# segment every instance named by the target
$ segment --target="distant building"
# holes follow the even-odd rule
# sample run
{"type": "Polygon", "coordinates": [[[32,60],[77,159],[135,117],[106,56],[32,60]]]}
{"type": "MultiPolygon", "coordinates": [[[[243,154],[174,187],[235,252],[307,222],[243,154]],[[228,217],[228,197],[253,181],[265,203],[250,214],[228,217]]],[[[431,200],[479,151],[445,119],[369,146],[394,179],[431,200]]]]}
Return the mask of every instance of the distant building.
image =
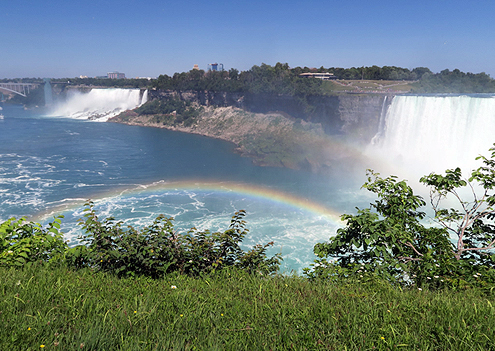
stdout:
{"type": "Polygon", "coordinates": [[[329,80],[336,79],[336,78],[333,73],[308,73],[310,72],[306,73],[299,74],[299,77],[310,78],[315,78],[325,80],[329,80]]]}
{"type": "Polygon", "coordinates": [[[194,64],[193,69],[194,70],[199,70],[199,68],[198,64],[194,64]]]}
{"type": "Polygon", "coordinates": [[[126,78],[124,73],[120,73],[120,72],[115,71],[113,72],[109,72],[107,73],[107,77],[111,79],[124,79],[126,78]]]}
{"type": "Polygon", "coordinates": [[[222,63],[218,64],[219,63],[211,63],[213,64],[208,64],[208,71],[223,71],[224,69],[224,67],[222,63]]]}

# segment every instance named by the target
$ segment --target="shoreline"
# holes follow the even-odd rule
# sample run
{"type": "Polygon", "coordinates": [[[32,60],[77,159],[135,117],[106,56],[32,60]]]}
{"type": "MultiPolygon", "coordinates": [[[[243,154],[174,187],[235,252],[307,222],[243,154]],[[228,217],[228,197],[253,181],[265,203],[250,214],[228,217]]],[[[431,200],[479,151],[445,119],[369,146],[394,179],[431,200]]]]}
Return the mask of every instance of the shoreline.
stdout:
{"type": "MultiPolygon", "coordinates": [[[[214,135],[204,132],[198,131],[188,127],[174,125],[174,126],[157,123],[147,122],[125,121],[118,119],[119,115],[114,117],[109,118],[106,122],[123,124],[131,126],[148,127],[155,128],[164,129],[176,132],[199,135],[204,137],[211,138],[224,141],[230,143],[235,147],[232,149],[243,157],[251,157],[248,153],[244,152],[239,144],[231,139],[226,137],[222,135],[214,135]]],[[[124,114],[130,111],[127,111],[122,114],[124,114]]],[[[256,161],[254,158],[253,160],[254,163],[256,161]]]]}
{"type": "Polygon", "coordinates": [[[281,167],[298,170],[305,169],[315,173],[334,168],[347,158],[357,156],[350,149],[345,147],[336,138],[325,134],[321,124],[303,121],[288,117],[280,113],[269,113],[265,114],[248,112],[239,108],[229,107],[209,107],[203,110],[187,127],[182,123],[175,123],[175,114],[163,115],[139,115],[134,111],[126,111],[115,117],[110,118],[107,122],[138,126],[159,128],[213,138],[232,143],[234,147],[234,151],[244,157],[250,157],[255,165],[264,166],[281,167]]]}

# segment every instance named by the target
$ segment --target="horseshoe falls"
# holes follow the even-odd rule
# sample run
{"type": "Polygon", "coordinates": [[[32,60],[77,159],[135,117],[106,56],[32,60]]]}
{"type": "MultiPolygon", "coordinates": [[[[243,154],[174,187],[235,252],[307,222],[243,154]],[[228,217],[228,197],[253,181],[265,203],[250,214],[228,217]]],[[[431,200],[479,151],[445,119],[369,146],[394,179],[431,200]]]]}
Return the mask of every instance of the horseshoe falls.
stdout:
{"type": "Polygon", "coordinates": [[[395,96],[387,111],[383,130],[377,132],[377,136],[367,150],[367,154],[374,160],[379,160],[379,166],[374,166],[375,170],[381,172],[383,165],[391,174],[418,177],[434,172],[440,172],[460,166],[465,175],[472,169],[482,164],[474,159],[480,155],[490,156],[488,150],[495,142],[495,97],[491,95],[478,95],[440,96],[395,96]]]}

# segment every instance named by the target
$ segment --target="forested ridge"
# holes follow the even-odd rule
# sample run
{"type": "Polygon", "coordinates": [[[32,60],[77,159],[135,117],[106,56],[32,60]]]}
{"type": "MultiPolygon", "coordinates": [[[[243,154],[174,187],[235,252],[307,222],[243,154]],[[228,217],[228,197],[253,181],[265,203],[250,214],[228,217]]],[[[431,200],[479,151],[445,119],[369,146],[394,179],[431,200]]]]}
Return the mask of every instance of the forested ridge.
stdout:
{"type": "MultiPolygon", "coordinates": [[[[315,79],[300,77],[301,73],[330,73],[338,80],[404,81],[412,84],[411,93],[495,93],[495,80],[483,72],[479,73],[463,72],[458,69],[451,70],[447,69],[435,74],[428,67],[418,67],[411,69],[394,66],[376,66],[343,68],[339,67],[319,68],[299,67],[291,68],[288,63],[277,63],[273,66],[267,64],[255,65],[250,70],[240,71],[235,68],[222,71],[206,71],[193,69],[187,72],[177,72],[172,75],[162,74],[155,79],[138,78],[134,79],[82,78],[60,78],[52,79],[52,83],[74,86],[112,87],[133,88],[149,88],[163,90],[192,91],[234,92],[255,94],[268,93],[293,96],[308,95],[324,95],[339,92],[332,87],[332,82],[315,79]]],[[[18,78],[16,79],[0,79],[0,83],[5,82],[44,83],[42,78],[18,78]]]]}
{"type": "Polygon", "coordinates": [[[485,73],[464,73],[457,69],[451,71],[447,69],[435,74],[427,67],[418,67],[411,70],[395,66],[338,68],[314,68],[302,67],[290,68],[288,64],[278,63],[274,66],[264,64],[253,66],[250,70],[241,72],[233,68],[228,71],[212,71],[192,70],[188,72],[176,73],[172,76],[161,75],[155,80],[151,80],[151,87],[155,89],[183,91],[189,90],[196,91],[217,91],[250,93],[254,94],[269,93],[294,96],[309,95],[325,95],[335,93],[331,86],[332,82],[315,79],[300,77],[301,73],[332,73],[337,80],[373,80],[406,81],[412,83],[412,93],[488,93],[495,92],[495,80],[485,73]]]}

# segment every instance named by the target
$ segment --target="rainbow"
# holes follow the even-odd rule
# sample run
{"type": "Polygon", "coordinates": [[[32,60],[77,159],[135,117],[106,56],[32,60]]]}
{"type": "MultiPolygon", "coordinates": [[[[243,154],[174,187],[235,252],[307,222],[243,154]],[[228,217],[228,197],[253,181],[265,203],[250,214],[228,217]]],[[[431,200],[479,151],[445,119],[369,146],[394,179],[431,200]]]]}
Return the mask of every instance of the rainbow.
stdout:
{"type": "MultiPolygon", "coordinates": [[[[197,180],[192,180],[183,181],[160,181],[149,184],[136,186],[131,188],[117,189],[106,193],[100,194],[91,200],[96,204],[112,198],[126,197],[144,194],[159,193],[169,191],[188,191],[192,190],[201,191],[210,191],[220,193],[242,195],[248,197],[256,198],[262,201],[274,202],[276,204],[286,205],[309,212],[322,217],[336,225],[342,226],[343,223],[340,218],[341,213],[308,199],[270,188],[245,183],[235,182],[225,182],[197,180]]],[[[70,211],[74,211],[82,206],[86,200],[82,199],[75,199],[38,214],[33,217],[40,221],[59,214],[66,213],[70,211]]]]}

